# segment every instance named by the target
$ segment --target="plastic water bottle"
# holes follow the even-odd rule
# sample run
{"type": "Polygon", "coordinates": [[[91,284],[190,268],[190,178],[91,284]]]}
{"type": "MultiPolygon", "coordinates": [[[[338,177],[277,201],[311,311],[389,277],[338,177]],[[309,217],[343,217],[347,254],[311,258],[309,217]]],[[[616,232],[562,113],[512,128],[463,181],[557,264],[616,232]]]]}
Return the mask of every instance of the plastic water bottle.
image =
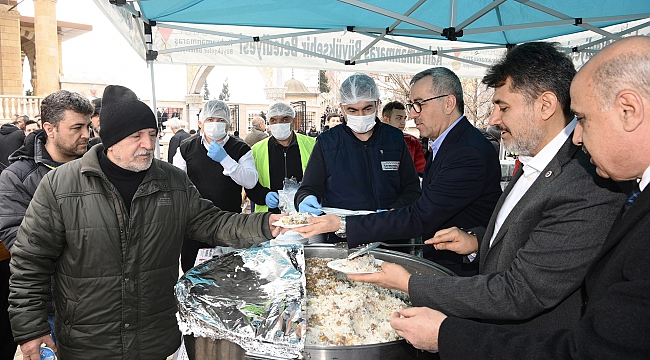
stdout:
{"type": "Polygon", "coordinates": [[[41,347],[39,351],[41,360],[55,360],[57,359],[56,355],[52,349],[48,347],[41,347]]]}

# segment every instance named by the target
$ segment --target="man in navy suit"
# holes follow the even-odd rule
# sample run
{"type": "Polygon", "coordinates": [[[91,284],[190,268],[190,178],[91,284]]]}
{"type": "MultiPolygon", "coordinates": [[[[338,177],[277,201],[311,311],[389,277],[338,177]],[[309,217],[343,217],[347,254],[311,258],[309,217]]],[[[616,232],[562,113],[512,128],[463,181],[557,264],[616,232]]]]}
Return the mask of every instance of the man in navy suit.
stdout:
{"type": "Polygon", "coordinates": [[[571,85],[572,108],[578,120],[572,141],[590,153],[598,175],[618,181],[636,180],[634,189],[622,208],[599,253],[600,258],[590,269],[585,281],[586,297],[584,315],[576,328],[547,332],[524,333],[500,327],[452,317],[427,308],[411,308],[393,315],[391,326],[417,348],[434,351],[439,350],[441,359],[511,359],[647,359],[650,352],[650,253],[650,194],[647,189],[650,178],[650,87],[647,81],[650,77],[650,37],[638,36],[617,41],[594,56],[577,74],[571,85]]]}
{"type": "MultiPolygon", "coordinates": [[[[414,120],[420,136],[429,138],[432,151],[425,166],[421,196],[413,205],[395,210],[362,216],[340,217],[332,215],[321,216],[313,220],[314,225],[295,229],[305,236],[338,230],[337,234],[345,234],[349,247],[376,241],[410,238],[421,236],[429,239],[438,230],[452,226],[463,228],[486,227],[492,212],[501,194],[500,182],[501,172],[497,155],[489,141],[463,116],[464,106],[461,82],[450,69],[439,67],[425,70],[415,75],[411,81],[411,102],[406,104],[407,112],[414,120]]],[[[424,257],[438,263],[463,276],[470,276],[478,273],[478,265],[466,261],[466,257],[449,251],[438,251],[428,245],[424,250],[424,257]]]]}

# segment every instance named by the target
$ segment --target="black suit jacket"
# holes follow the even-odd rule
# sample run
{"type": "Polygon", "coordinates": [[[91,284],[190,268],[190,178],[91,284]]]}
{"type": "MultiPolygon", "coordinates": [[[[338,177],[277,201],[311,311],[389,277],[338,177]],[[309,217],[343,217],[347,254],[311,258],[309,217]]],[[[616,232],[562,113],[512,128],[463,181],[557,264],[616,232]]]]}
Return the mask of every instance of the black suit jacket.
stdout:
{"type": "MultiPolygon", "coordinates": [[[[425,240],[432,237],[436,231],[453,226],[468,228],[487,225],[493,210],[501,194],[500,181],[501,175],[498,157],[489,141],[463,117],[446,136],[433,161],[429,158],[426,165],[422,185],[422,194],[416,202],[409,206],[391,211],[361,216],[352,216],[347,218],[347,240],[350,247],[375,241],[409,238],[420,236],[425,240]]],[[[440,264],[460,275],[470,276],[478,272],[477,265],[463,262],[465,257],[449,251],[437,251],[431,246],[426,246],[424,252],[424,257],[440,264]]]]}
{"type": "Polygon", "coordinates": [[[190,137],[190,134],[189,134],[182,129],[180,129],[173,135],[169,142],[168,155],[167,161],[170,163],[173,163],[173,157],[175,154],[182,141],[190,137]]]}
{"type": "Polygon", "coordinates": [[[441,326],[439,340],[441,359],[477,359],[481,358],[512,359],[648,359],[650,351],[650,192],[646,187],[629,211],[620,217],[612,228],[602,250],[600,259],[591,270],[586,280],[586,292],[587,298],[585,312],[577,328],[573,330],[562,330],[551,333],[524,333],[456,318],[447,318],[441,326]]]}

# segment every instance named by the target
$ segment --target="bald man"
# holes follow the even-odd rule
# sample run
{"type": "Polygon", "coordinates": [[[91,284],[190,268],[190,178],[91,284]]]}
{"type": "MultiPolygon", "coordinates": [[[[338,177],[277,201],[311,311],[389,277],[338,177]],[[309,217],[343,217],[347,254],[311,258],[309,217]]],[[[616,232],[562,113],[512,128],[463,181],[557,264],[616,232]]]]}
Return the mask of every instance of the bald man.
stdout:
{"type": "Polygon", "coordinates": [[[251,122],[252,127],[250,132],[247,135],[244,140],[247,144],[251,147],[258,142],[270,136],[266,132],[266,121],[262,118],[258,116],[254,118],[251,122]]]}
{"type": "Polygon", "coordinates": [[[589,152],[600,176],[622,182],[634,179],[638,182],[612,228],[601,252],[601,258],[591,269],[585,281],[588,300],[579,326],[572,330],[560,330],[553,333],[524,333],[497,326],[446,316],[438,311],[425,308],[409,308],[394,314],[390,324],[398,333],[417,348],[432,351],[439,350],[441,359],[477,359],[482,358],[509,359],[519,358],[534,359],[647,359],[650,352],[650,256],[650,191],[644,191],[650,181],[650,86],[647,81],[650,77],[650,37],[639,36],[627,38],[610,45],[595,56],[578,72],[571,85],[572,108],[578,120],[572,141],[589,152]]]}

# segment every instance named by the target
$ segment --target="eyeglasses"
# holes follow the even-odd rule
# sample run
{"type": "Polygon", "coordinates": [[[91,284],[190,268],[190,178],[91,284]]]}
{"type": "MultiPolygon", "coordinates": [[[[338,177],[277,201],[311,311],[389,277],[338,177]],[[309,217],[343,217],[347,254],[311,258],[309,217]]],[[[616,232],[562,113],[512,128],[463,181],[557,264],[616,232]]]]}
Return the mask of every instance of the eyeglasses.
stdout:
{"type": "Polygon", "coordinates": [[[407,114],[411,112],[411,110],[415,111],[416,113],[420,113],[422,109],[422,104],[431,100],[442,98],[450,95],[452,94],[445,94],[447,95],[443,95],[437,96],[423,100],[419,101],[413,101],[415,102],[405,104],[407,114]]]}

